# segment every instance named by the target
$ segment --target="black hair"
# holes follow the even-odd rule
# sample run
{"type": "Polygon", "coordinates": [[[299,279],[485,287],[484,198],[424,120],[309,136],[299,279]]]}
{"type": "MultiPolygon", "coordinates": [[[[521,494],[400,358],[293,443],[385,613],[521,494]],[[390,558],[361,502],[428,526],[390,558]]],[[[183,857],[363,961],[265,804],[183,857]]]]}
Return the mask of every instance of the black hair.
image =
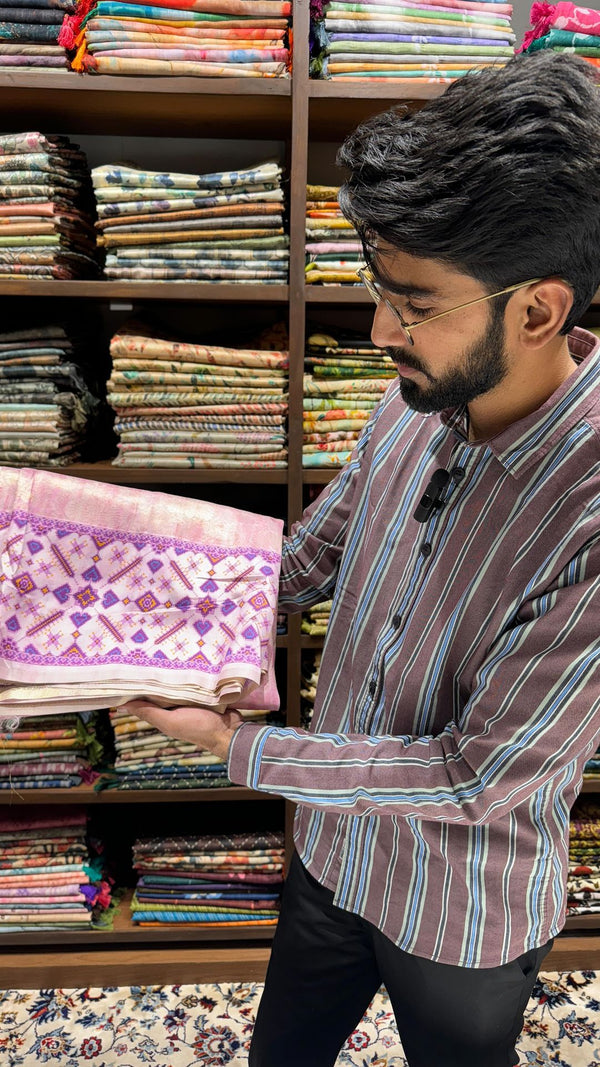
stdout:
{"type": "Polygon", "coordinates": [[[443,94],[416,112],[397,108],[375,116],[358,127],[346,140],[338,152],[338,162],[350,171],[338,197],[342,210],[358,231],[369,260],[381,240],[413,256],[440,260],[483,283],[490,292],[533,278],[559,275],[574,289],[574,303],[562,332],[567,333],[589,305],[600,281],[600,78],[593,66],[576,57],[547,51],[515,56],[502,68],[482,68],[454,81],[443,94]]]}

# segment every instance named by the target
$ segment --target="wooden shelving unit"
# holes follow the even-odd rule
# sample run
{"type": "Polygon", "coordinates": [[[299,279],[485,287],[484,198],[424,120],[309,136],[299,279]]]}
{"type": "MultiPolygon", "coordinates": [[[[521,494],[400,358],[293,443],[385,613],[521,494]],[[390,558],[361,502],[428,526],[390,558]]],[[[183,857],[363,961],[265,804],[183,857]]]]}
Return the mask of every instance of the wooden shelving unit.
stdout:
{"type": "MultiPolygon", "coordinates": [[[[399,86],[380,83],[354,84],[312,81],[308,77],[308,6],[305,0],[294,0],[294,72],[291,80],[96,77],[36,72],[0,74],[0,127],[3,133],[33,129],[79,137],[86,135],[186,138],[274,139],[286,141],[289,183],[290,272],[288,285],[248,285],[90,281],[0,280],[0,301],[21,302],[25,310],[33,299],[51,298],[72,309],[89,305],[130,305],[137,312],[149,304],[176,304],[185,309],[238,307],[236,314],[272,307],[278,315],[287,313],[290,338],[289,466],[285,471],[116,468],[109,461],[65,467],[64,474],[116,484],[175,486],[261,485],[268,494],[284,487],[288,528],[302,513],[306,486],[327,484],[335,475],[335,469],[302,469],[302,384],[306,317],[327,308],[367,308],[371,299],[361,287],[305,286],[304,239],[309,142],[339,142],[360,120],[396,104],[415,109],[442,92],[444,87],[424,84],[410,99],[399,98],[399,86]]],[[[273,931],[143,930],[130,923],[128,895],[124,897],[111,931],[0,934],[0,955],[5,986],[29,988],[63,985],[194,982],[263,979],[273,931]]],[[[238,787],[200,790],[116,791],[83,786],[67,790],[32,790],[0,795],[0,808],[82,804],[97,812],[134,811],[137,806],[175,805],[175,812],[199,806],[199,816],[211,810],[206,805],[246,806],[258,800],[264,813],[275,798],[238,787]]],[[[549,969],[600,968],[600,925],[592,915],[570,920],[543,966],[549,969]]],[[[276,642],[286,663],[288,725],[300,724],[300,673],[302,652],[322,647],[321,640],[301,634],[299,615],[289,616],[287,635],[276,642]]],[[[292,805],[285,804],[286,845],[291,848],[292,805]]],[[[584,781],[584,793],[600,793],[600,779],[584,781]]],[[[593,303],[600,305],[600,290],[593,303]]]]}

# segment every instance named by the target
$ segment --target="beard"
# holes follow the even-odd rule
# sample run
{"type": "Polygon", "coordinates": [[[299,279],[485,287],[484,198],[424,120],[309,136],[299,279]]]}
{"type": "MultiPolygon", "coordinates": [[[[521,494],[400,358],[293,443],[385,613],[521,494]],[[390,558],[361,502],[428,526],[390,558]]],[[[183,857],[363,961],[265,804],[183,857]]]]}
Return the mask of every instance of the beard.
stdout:
{"type": "Polygon", "coordinates": [[[508,371],[508,360],[505,346],[504,307],[495,307],[491,309],[490,321],[484,335],[464,353],[462,366],[450,370],[436,379],[425,370],[411,353],[411,349],[387,348],[386,352],[394,362],[405,365],[419,371],[426,376],[429,384],[424,387],[407,378],[400,378],[400,391],[403,399],[413,410],[425,414],[452,408],[463,408],[477,397],[491,390],[503,380],[508,371]]]}

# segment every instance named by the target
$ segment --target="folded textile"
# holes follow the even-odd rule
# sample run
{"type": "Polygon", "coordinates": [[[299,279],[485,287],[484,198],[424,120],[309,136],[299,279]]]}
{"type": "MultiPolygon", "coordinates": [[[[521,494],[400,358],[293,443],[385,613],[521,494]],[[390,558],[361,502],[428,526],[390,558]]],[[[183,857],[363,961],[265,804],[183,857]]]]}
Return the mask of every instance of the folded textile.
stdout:
{"type": "Polygon", "coordinates": [[[283,834],[276,832],[261,833],[140,838],[133,843],[133,861],[139,877],[131,905],[133,922],[142,926],[180,924],[211,927],[226,926],[274,926],[277,921],[280,895],[283,884],[284,856],[283,834]]]}
{"type": "Polygon", "coordinates": [[[102,746],[96,736],[93,716],[89,713],[84,715],[62,714],[59,720],[43,716],[32,716],[8,731],[3,731],[0,719],[0,789],[15,790],[33,788],[51,788],[59,778],[62,789],[95,781],[97,774],[92,768],[92,764],[98,762],[102,754],[102,746]]]}
{"type": "Polygon", "coordinates": [[[229,508],[165,494],[72,479],[54,473],[0,468],[0,508],[6,581],[0,615],[3,638],[0,653],[0,711],[5,715],[51,714],[115,706],[140,696],[159,702],[197,704],[221,708],[231,704],[254,708],[278,708],[274,666],[277,592],[282,522],[229,508]]]}
{"type": "MultiPolygon", "coordinates": [[[[98,275],[98,256],[94,230],[95,208],[90,175],[85,154],[66,137],[42,135],[38,132],[0,135],[0,276],[90,278],[98,275]]],[[[5,65],[21,65],[21,59],[29,61],[29,54],[25,56],[0,56],[5,65]]],[[[40,67],[56,61],[56,56],[41,56],[34,60],[40,67]]]]}
{"type": "Polygon", "coordinates": [[[111,879],[106,875],[101,857],[102,845],[87,834],[87,817],[84,809],[69,806],[69,810],[62,813],[32,806],[27,808],[25,814],[11,812],[0,820],[0,840],[2,860],[0,866],[0,923],[4,933],[21,928],[47,930],[72,929],[88,929],[106,925],[106,913],[111,904],[111,879]]]}
{"type": "Polygon", "coordinates": [[[72,69],[98,74],[222,77],[289,77],[291,55],[288,33],[291,4],[286,0],[156,0],[150,5],[133,0],[124,3],[101,0],[95,3],[82,3],[77,14],[65,17],[59,40],[70,52],[72,69]],[[241,35],[214,37],[215,30],[225,33],[242,29],[244,33],[247,25],[247,40],[241,35]],[[183,41],[169,40],[166,31],[173,37],[188,29],[196,30],[192,40],[183,32],[183,41]],[[274,30],[282,31],[273,40],[259,31],[274,30]],[[144,41],[136,40],[137,33],[143,34],[144,41]]]}
{"type": "Polygon", "coordinates": [[[343,216],[337,200],[339,187],[320,185],[308,185],[307,193],[305,233],[306,239],[305,249],[306,253],[305,279],[307,284],[361,284],[357,271],[364,259],[361,242],[355,229],[343,216]]]}
{"type": "Polygon", "coordinates": [[[311,76],[346,80],[366,77],[377,80],[399,78],[405,80],[407,90],[412,81],[451,81],[481,66],[505,64],[513,53],[512,46],[515,39],[511,26],[512,5],[491,2],[471,3],[461,0],[451,4],[443,1],[433,4],[424,2],[404,3],[391,0],[364,0],[361,4],[334,0],[322,6],[321,0],[311,0],[311,76]]]}
{"type": "Polygon", "coordinates": [[[96,226],[98,244],[107,251],[105,273],[107,278],[186,282],[193,280],[211,283],[234,281],[239,284],[285,284],[287,280],[289,239],[284,230],[282,171],[278,163],[270,162],[242,170],[197,175],[172,172],[148,172],[130,167],[101,166],[92,172],[98,211],[96,226]]]}
{"type": "Polygon", "coordinates": [[[288,352],[260,348],[248,349],[188,343],[150,336],[132,328],[115,335],[111,342],[112,374],[108,384],[108,398],[116,413],[115,428],[121,437],[115,462],[117,466],[188,467],[287,467],[287,435],[285,429],[285,415],[287,410],[288,352]],[[169,405],[169,420],[157,419],[154,410],[169,405]],[[250,404],[252,412],[243,411],[250,404]]]}
{"type": "Polygon", "coordinates": [[[549,3],[537,2],[532,4],[530,15],[531,29],[525,33],[522,43],[516,48],[516,52],[527,51],[536,39],[542,37],[552,29],[591,35],[600,35],[600,11],[576,5],[572,3],[560,0],[556,3],[549,3]]]}

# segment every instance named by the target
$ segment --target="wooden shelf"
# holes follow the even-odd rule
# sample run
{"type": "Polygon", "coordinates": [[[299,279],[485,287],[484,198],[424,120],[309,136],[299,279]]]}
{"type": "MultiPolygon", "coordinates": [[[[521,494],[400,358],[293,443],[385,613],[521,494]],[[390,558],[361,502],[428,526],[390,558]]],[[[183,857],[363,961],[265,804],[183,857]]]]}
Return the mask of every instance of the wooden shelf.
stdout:
{"type": "Polygon", "coordinates": [[[288,473],[286,469],[215,468],[216,469],[172,468],[135,468],[115,467],[109,460],[95,463],[77,463],[59,469],[61,474],[115,484],[137,485],[144,484],[218,483],[231,482],[236,483],[285,484],[288,480],[288,473]]]}
{"type": "Polygon", "coordinates": [[[215,942],[219,943],[256,941],[265,942],[272,940],[275,927],[258,928],[250,926],[246,929],[242,928],[208,928],[177,928],[177,924],[167,925],[163,928],[145,928],[132,923],[130,905],[134,889],[128,889],[119,904],[111,929],[102,930],[94,929],[87,930],[23,931],[2,933],[0,926],[0,947],[23,947],[40,945],[75,945],[92,944],[106,946],[125,944],[143,945],[176,942],[196,943],[215,942]]]}
{"type": "Polygon", "coordinates": [[[164,789],[130,790],[106,789],[95,791],[93,785],[81,785],[68,788],[17,790],[0,790],[0,808],[6,806],[11,807],[29,805],[83,805],[87,806],[159,803],[182,803],[191,804],[201,802],[213,803],[220,802],[276,801],[281,799],[275,795],[252,790],[241,786],[199,789],[164,789]]]}
{"type": "Polygon", "coordinates": [[[289,292],[287,285],[246,285],[218,283],[158,282],[121,282],[101,280],[69,281],[22,279],[0,280],[0,297],[39,297],[82,298],[95,300],[128,302],[142,300],[242,303],[287,303],[289,292]]]}
{"type": "Polygon", "coordinates": [[[158,132],[168,136],[264,137],[266,131],[270,140],[288,137],[290,133],[292,88],[290,79],[98,76],[86,76],[67,71],[61,73],[4,71],[0,76],[0,92],[3,104],[2,125],[4,132],[16,132],[31,128],[31,113],[36,114],[36,129],[73,135],[108,133],[119,135],[156,136],[158,132]]]}
{"type": "Polygon", "coordinates": [[[342,468],[341,466],[336,468],[309,468],[303,469],[302,479],[304,484],[328,484],[342,468]]]}

